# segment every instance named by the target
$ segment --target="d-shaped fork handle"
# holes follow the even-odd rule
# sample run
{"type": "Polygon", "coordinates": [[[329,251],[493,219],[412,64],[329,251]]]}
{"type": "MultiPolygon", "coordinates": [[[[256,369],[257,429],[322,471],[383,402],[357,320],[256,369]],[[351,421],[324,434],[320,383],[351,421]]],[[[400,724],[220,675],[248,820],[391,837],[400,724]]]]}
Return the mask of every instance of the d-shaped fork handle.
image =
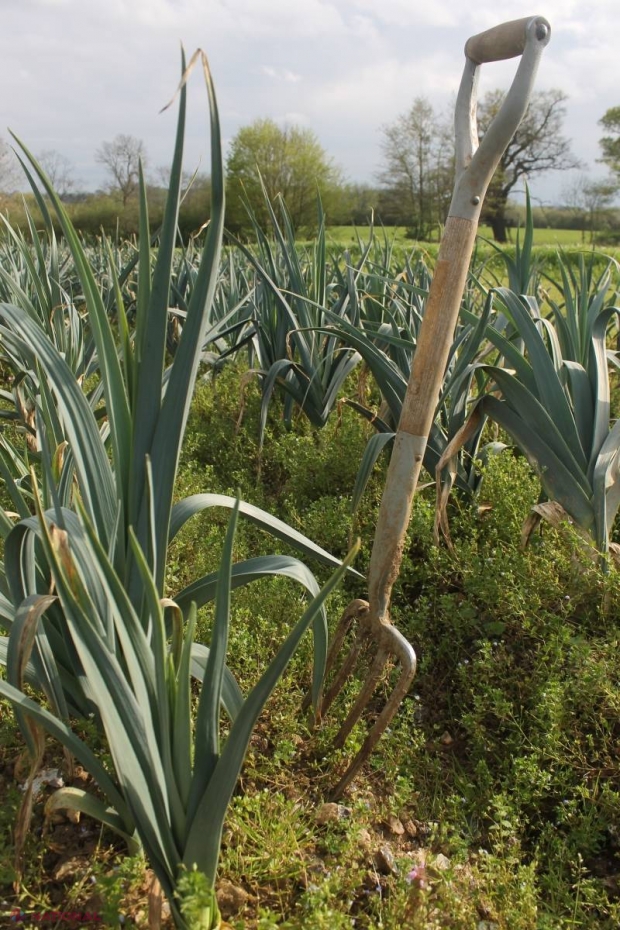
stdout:
{"type": "Polygon", "coordinates": [[[550,39],[550,26],[544,18],[536,16],[504,24],[472,38],[465,46],[466,64],[457,100],[455,117],[457,177],[452,201],[418,338],[409,381],[402,409],[380,507],[368,575],[369,620],[387,621],[392,588],[399,572],[414,495],[450,352],[485,193],[503,154],[526,111],[542,51],[550,39]],[[476,91],[480,63],[519,56],[521,58],[514,80],[499,111],[479,144],[476,125],[476,91]]]}
{"type": "Polygon", "coordinates": [[[535,16],[505,23],[470,38],[465,46],[466,63],[457,99],[455,117],[456,151],[456,184],[449,214],[477,221],[487,188],[504,152],[526,111],[534,84],[537,69],[542,52],[550,40],[551,30],[549,23],[543,17],[535,16]],[[498,113],[492,121],[479,146],[476,120],[477,88],[480,64],[521,56],[521,60],[511,86],[498,113]]]}
{"type": "Polygon", "coordinates": [[[531,31],[533,26],[536,39],[547,44],[550,34],[550,27],[547,21],[541,17],[526,17],[504,23],[471,37],[465,45],[465,55],[469,60],[478,65],[517,57],[523,54],[528,40],[532,38],[531,31]]]}

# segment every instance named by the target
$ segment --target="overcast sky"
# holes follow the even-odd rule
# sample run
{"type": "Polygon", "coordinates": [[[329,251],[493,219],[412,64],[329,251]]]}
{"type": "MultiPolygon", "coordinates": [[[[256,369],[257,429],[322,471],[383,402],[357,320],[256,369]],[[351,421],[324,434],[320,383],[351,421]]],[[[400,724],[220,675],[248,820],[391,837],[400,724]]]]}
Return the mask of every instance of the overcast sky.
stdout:
{"type": "MultiPolygon", "coordinates": [[[[451,106],[464,64],[463,47],[467,37],[507,19],[540,14],[550,21],[553,33],[539,69],[537,89],[560,88],[569,95],[565,127],[575,152],[596,175],[603,172],[595,163],[601,131],[596,122],[609,107],[620,105],[620,0],[526,0],[478,0],[470,4],[459,0],[0,0],[0,59],[3,79],[1,134],[11,127],[35,152],[52,148],[70,158],[83,188],[93,189],[104,181],[103,169],[95,163],[94,152],[101,143],[121,132],[143,138],[152,168],[170,162],[174,129],[174,111],[158,112],[171,97],[179,78],[179,42],[183,42],[189,55],[198,45],[208,53],[215,80],[225,141],[229,141],[239,128],[262,116],[310,127],[350,181],[373,181],[380,164],[380,127],[408,109],[416,96],[426,96],[438,110],[451,106]]],[[[186,167],[192,170],[207,151],[206,96],[197,72],[191,83],[186,167]]],[[[515,67],[515,61],[483,66],[480,91],[509,86],[515,67]]],[[[535,184],[535,194],[548,201],[559,201],[570,175],[555,175],[535,184]]]]}

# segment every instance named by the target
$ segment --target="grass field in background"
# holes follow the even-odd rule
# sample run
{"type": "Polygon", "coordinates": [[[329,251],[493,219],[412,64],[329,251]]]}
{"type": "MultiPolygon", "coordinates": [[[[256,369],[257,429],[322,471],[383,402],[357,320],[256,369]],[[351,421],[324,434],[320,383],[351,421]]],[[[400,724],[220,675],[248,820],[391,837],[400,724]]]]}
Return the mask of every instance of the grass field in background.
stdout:
{"type": "MultiPolygon", "coordinates": [[[[535,228],[534,233],[534,245],[569,246],[591,248],[590,243],[582,240],[582,234],[579,230],[535,228]]],[[[328,241],[333,244],[344,248],[357,243],[358,235],[364,240],[368,238],[368,227],[361,226],[356,228],[352,226],[330,226],[327,230],[328,241]]],[[[376,226],[375,230],[380,236],[383,231],[388,239],[398,245],[412,247],[417,244],[416,240],[407,237],[407,227],[382,227],[376,226]]],[[[490,226],[480,225],[479,230],[479,236],[487,239],[492,240],[492,232],[490,226]]],[[[510,239],[508,245],[515,243],[517,238],[517,229],[509,229],[510,239]]],[[[437,245],[435,240],[431,245],[437,245]]],[[[422,241],[421,245],[427,245],[422,241]]],[[[606,249],[604,251],[615,251],[606,249]]]]}

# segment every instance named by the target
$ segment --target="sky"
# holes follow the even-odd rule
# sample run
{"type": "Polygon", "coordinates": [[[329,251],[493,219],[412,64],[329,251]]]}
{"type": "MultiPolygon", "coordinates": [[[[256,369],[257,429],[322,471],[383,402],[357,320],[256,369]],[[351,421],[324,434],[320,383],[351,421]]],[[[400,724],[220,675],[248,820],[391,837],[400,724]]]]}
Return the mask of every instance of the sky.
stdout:
{"type": "MultiPolygon", "coordinates": [[[[143,139],[152,170],[170,163],[174,138],[175,108],[159,113],[175,91],[180,73],[180,42],[189,54],[200,46],[208,55],[216,87],[225,145],[240,128],[261,117],[311,128],[329,154],[351,182],[374,182],[381,165],[381,127],[395,120],[421,95],[442,113],[453,107],[464,63],[463,47],[468,37],[503,21],[530,15],[545,15],[552,27],[551,41],[543,53],[536,89],[560,88],[567,94],[565,134],[592,177],[603,177],[604,169],[596,163],[602,131],[597,122],[609,107],[620,105],[620,0],[540,0],[533,9],[529,0],[476,0],[475,4],[456,0],[0,0],[0,62],[4,89],[0,111],[0,136],[7,140],[9,127],[35,152],[54,149],[71,160],[82,189],[95,189],[105,182],[104,168],[95,162],[95,149],[121,132],[143,139]]],[[[208,171],[207,97],[198,68],[190,81],[186,168],[208,171]]],[[[533,184],[534,195],[543,202],[558,203],[577,172],[549,173],[533,184]]],[[[510,85],[516,65],[515,60],[482,66],[480,92],[510,85]]]]}

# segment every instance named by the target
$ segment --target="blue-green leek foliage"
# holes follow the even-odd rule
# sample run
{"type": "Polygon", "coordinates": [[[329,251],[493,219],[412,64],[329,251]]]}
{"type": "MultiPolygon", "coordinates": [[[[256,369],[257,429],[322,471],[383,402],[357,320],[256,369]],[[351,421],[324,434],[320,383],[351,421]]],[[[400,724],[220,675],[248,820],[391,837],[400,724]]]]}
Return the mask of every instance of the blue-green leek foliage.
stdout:
{"type": "MultiPolygon", "coordinates": [[[[12,701],[33,751],[41,728],[58,738],[92,776],[105,799],[76,788],[60,788],[48,802],[48,811],[66,806],[82,811],[122,835],[131,849],[141,846],[170,903],[177,928],[209,930],[219,924],[214,888],[224,819],[257,718],[289,662],[301,638],[320,613],[326,599],[351,563],[352,552],[295,624],[261,678],[245,698],[233,689],[227,698],[232,721],[225,743],[221,743],[221,705],[228,687],[226,661],[233,581],[232,550],[240,502],[234,505],[215,583],[215,612],[211,645],[206,659],[195,718],[192,712],[191,680],[197,605],[192,602],[184,615],[177,602],[160,596],[148,559],[131,527],[128,540],[141,581],[142,600],[137,611],[84,508],[43,513],[35,491],[37,515],[26,522],[49,566],[54,593],[32,595],[20,605],[8,645],[8,682],[0,681],[0,695],[12,701]],[[61,719],[23,694],[20,688],[41,618],[53,607],[61,608],[69,638],[86,680],[91,706],[100,718],[115,771],[111,774],[90,747],[61,719]],[[204,877],[207,897],[199,920],[188,925],[177,888],[185,870],[196,870],[204,877]]],[[[150,505],[147,526],[150,538],[154,538],[153,509],[150,505]]],[[[147,463],[147,484],[152,501],[151,469],[147,463]]]]}
{"type": "MultiPolygon", "coordinates": [[[[384,321],[376,324],[360,320],[357,326],[343,319],[338,320],[327,312],[331,323],[328,331],[359,353],[371,372],[383,398],[386,413],[382,415],[356,401],[347,402],[372,423],[377,433],[369,439],[361,461],[352,497],[352,510],[356,510],[379,455],[393,439],[405,396],[417,340],[417,334],[424,310],[423,302],[419,312],[396,313],[393,308],[384,310],[384,321]]],[[[468,418],[468,405],[473,397],[485,387],[486,375],[475,362],[485,343],[485,335],[491,304],[487,300],[480,316],[471,315],[472,321],[459,326],[453,343],[435,416],[424,455],[424,466],[433,476],[438,463],[448,445],[468,418]]],[[[491,443],[480,449],[484,421],[467,438],[464,451],[459,457],[454,478],[458,488],[473,496],[479,488],[480,474],[474,466],[474,459],[504,448],[503,444],[491,443]]],[[[416,287],[412,295],[419,299],[419,291],[416,287]]]]}
{"type": "MultiPolygon", "coordinates": [[[[131,331],[118,279],[113,281],[116,329],[80,240],[46,176],[21,142],[22,164],[34,187],[36,177],[45,190],[69,246],[84,300],[100,378],[102,405],[94,410],[74,371],[45,325],[17,303],[0,303],[0,336],[5,354],[31,386],[39,447],[34,458],[38,474],[17,453],[1,472],[16,513],[0,513],[4,560],[0,600],[0,619],[8,635],[0,640],[0,658],[7,666],[7,681],[0,682],[0,693],[12,701],[35,762],[40,758],[39,726],[61,740],[92,774],[106,802],[69,788],[53,802],[84,810],[142,847],[171,902],[178,927],[187,926],[173,896],[181,866],[204,873],[212,895],[223,820],[255,721],[306,628],[313,623],[315,648],[313,696],[319,698],[327,645],[325,598],[351,562],[343,564],[286,524],[255,507],[226,496],[205,493],[172,503],[179,456],[202,351],[209,334],[210,311],[218,274],[224,215],[224,184],[219,122],[213,85],[204,55],[198,51],[183,74],[170,188],[156,256],[152,254],[144,179],[140,176],[140,231],[135,329],[131,331]],[[187,76],[196,60],[202,60],[210,105],[212,195],[211,216],[174,361],[166,368],[169,294],[180,196],[187,76]],[[283,574],[303,584],[314,599],[255,688],[244,698],[226,665],[230,589],[268,574],[283,574]],[[212,506],[234,509],[219,572],[199,579],[172,599],[165,587],[167,546],[188,519],[212,506]],[[306,564],[290,556],[267,556],[232,565],[234,527],[239,513],[299,550],[338,569],[322,593],[306,564]],[[116,774],[110,776],[94,752],[71,732],[69,721],[73,715],[92,715],[106,736],[116,774]],[[209,649],[194,642],[196,607],[216,598],[214,634],[209,649]],[[190,711],[190,674],[202,683],[194,732],[190,711]],[[44,691],[52,710],[47,711],[21,692],[25,682],[44,691]],[[221,704],[232,722],[229,737],[221,750],[219,736],[221,704]]],[[[218,920],[214,900],[207,901],[201,926],[210,927],[218,920]]],[[[227,326],[225,316],[213,325],[227,326]]]]}
{"type": "MultiPolygon", "coordinates": [[[[68,244],[86,309],[85,324],[94,344],[102,402],[96,410],[84,393],[80,378],[47,327],[21,304],[0,304],[0,336],[4,351],[22,380],[29,381],[35,405],[43,508],[55,510],[60,528],[64,528],[64,512],[79,500],[139,616],[144,596],[142,578],[130,540],[133,532],[162,598],[165,594],[165,575],[168,544],[188,519],[209,507],[233,507],[234,498],[204,493],[172,504],[180,451],[204,344],[228,326],[226,314],[213,321],[210,312],[218,276],[224,216],[224,183],[219,121],[211,78],[205,66],[209,98],[212,147],[212,192],[211,215],[173,363],[166,368],[166,340],[169,318],[169,300],[181,187],[186,101],[185,77],[181,83],[179,111],[168,198],[155,256],[150,235],[144,178],[140,177],[140,232],[134,331],[130,327],[114,261],[109,261],[116,328],[110,299],[104,299],[85,250],[51,184],[25,146],[20,143],[23,167],[35,191],[38,182],[44,189],[68,244]],[[147,462],[151,475],[152,495],[147,491],[147,462]]],[[[18,608],[28,597],[48,590],[50,572],[27,518],[33,513],[29,463],[15,454],[1,459],[0,466],[15,512],[26,521],[13,530],[12,517],[0,514],[0,529],[6,539],[5,580],[0,595],[0,621],[8,633],[18,608]]],[[[48,610],[37,631],[30,667],[34,672],[31,682],[43,688],[54,708],[64,716],[93,712],[80,662],[68,638],[62,609],[57,603],[48,610]]],[[[270,572],[296,578],[314,596],[319,590],[314,576],[302,561],[286,556],[271,556],[234,566],[235,584],[245,584],[270,572]]],[[[284,523],[249,504],[241,503],[239,512],[304,553],[336,567],[338,560],[284,523]]],[[[327,630],[325,610],[321,611],[315,623],[314,699],[318,700],[325,665],[327,630]]],[[[191,598],[201,604],[215,595],[212,577],[194,583],[191,598]]],[[[190,599],[184,592],[173,592],[188,610],[190,599]]],[[[6,638],[0,640],[0,662],[6,657],[6,638]]],[[[47,210],[46,202],[39,196],[41,211],[47,210]]],[[[200,660],[192,668],[200,672],[200,660]]]]}
{"type": "Polygon", "coordinates": [[[489,378],[489,388],[474,407],[469,420],[447,454],[454,454],[459,444],[484,416],[492,419],[504,429],[525,455],[539,477],[544,495],[561,506],[571,520],[590,537],[598,550],[603,553],[609,550],[611,528],[620,504],[620,421],[611,423],[607,339],[608,330],[619,311],[602,299],[591,300],[579,311],[579,302],[567,302],[563,315],[556,305],[552,319],[542,316],[535,298],[518,295],[506,288],[499,288],[495,293],[501,315],[507,317],[519,338],[519,345],[513,343],[491,325],[487,327],[486,336],[502,355],[503,365],[484,366],[489,378]]]}
{"type": "Polygon", "coordinates": [[[320,197],[317,197],[317,234],[311,249],[302,249],[298,246],[292,221],[282,196],[272,205],[263,183],[262,188],[271,225],[270,235],[262,229],[249,203],[245,204],[258,245],[254,251],[235,239],[236,245],[254,270],[256,282],[253,292],[250,324],[245,340],[248,344],[250,365],[256,366],[261,379],[260,444],[264,439],[269,406],[276,387],[284,394],[284,420],[289,425],[295,404],[318,428],[324,426],[337,404],[342,386],[361,360],[359,354],[319,328],[326,323],[326,308],[339,319],[355,313],[356,301],[355,281],[367,254],[365,250],[358,268],[344,279],[333,269],[330,275],[326,236],[326,221],[320,197]]]}

